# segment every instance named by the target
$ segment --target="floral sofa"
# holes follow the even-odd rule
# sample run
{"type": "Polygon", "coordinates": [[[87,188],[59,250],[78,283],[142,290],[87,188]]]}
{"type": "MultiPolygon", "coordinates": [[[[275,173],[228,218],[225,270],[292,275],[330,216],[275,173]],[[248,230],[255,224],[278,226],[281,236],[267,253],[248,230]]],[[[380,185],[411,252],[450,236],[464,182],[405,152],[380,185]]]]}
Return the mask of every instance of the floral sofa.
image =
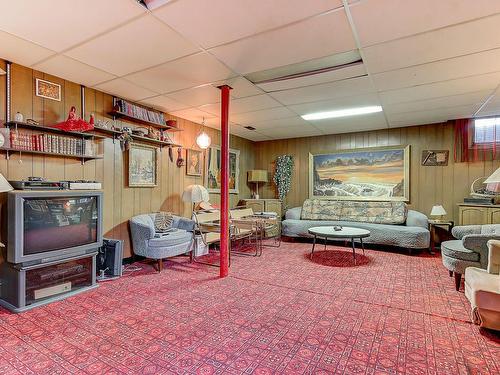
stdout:
{"type": "Polygon", "coordinates": [[[370,230],[371,235],[362,242],[369,243],[395,246],[408,249],[429,249],[430,235],[428,228],[428,218],[423,214],[413,210],[408,210],[407,205],[403,202],[353,201],[341,200],[306,199],[302,207],[297,207],[287,210],[282,226],[282,235],[290,237],[310,237],[308,229],[315,226],[327,226],[340,225],[370,230]]]}

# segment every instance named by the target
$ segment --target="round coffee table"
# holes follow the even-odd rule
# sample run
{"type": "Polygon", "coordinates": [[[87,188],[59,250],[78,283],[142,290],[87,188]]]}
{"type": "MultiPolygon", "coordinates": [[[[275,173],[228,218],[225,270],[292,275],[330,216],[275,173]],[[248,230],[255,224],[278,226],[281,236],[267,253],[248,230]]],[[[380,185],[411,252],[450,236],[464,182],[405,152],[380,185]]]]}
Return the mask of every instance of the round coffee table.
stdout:
{"type": "Polygon", "coordinates": [[[324,226],[322,227],[312,227],[307,231],[314,236],[313,244],[311,252],[310,258],[312,260],[316,242],[317,237],[324,238],[325,250],[326,250],[327,241],[329,238],[334,239],[341,239],[350,240],[352,244],[352,248],[355,266],[356,262],[355,246],[354,239],[359,238],[364,255],[364,251],[363,238],[370,237],[370,231],[368,230],[350,227],[344,227],[340,230],[335,230],[333,226],[324,226]]]}

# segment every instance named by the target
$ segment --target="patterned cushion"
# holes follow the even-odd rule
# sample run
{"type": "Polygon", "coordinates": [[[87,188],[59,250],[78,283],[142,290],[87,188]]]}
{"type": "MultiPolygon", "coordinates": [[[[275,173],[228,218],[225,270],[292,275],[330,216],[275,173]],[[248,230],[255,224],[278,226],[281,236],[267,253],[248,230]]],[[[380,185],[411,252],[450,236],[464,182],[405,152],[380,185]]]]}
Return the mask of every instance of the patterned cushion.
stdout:
{"type": "Polygon", "coordinates": [[[167,231],[172,227],[173,219],[172,214],[169,212],[159,212],[155,214],[154,221],[155,231],[158,232],[163,232],[167,231]]]}
{"type": "Polygon", "coordinates": [[[403,202],[353,201],[314,199],[308,199],[303,203],[301,218],[303,220],[337,220],[383,224],[404,224],[407,217],[407,205],[403,202]]]}

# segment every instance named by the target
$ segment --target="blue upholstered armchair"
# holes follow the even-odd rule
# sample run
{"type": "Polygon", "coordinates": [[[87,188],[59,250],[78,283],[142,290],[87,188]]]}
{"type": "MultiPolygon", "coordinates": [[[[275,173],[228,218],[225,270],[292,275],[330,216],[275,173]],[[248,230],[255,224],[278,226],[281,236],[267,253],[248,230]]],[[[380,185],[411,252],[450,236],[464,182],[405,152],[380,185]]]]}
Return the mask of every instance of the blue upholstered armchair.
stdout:
{"type": "Polygon", "coordinates": [[[157,260],[159,273],[162,269],[162,259],[184,254],[192,251],[193,239],[194,221],[177,216],[173,216],[173,220],[172,227],[174,230],[164,233],[156,233],[154,223],[155,213],[135,216],[130,219],[130,225],[133,249],[134,254],[148,258],[157,260]]]}

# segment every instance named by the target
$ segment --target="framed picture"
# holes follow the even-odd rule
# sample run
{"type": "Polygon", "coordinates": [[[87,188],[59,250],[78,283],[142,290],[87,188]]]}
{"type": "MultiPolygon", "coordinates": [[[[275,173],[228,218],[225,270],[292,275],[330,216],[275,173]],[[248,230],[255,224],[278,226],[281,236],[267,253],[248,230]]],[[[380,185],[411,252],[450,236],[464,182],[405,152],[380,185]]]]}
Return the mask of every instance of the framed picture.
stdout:
{"type": "Polygon", "coordinates": [[[157,185],[157,148],[154,147],[132,144],[129,149],[128,184],[131,187],[153,187],[157,185]]]}
{"type": "Polygon", "coordinates": [[[51,82],[37,78],[36,81],[36,96],[57,101],[61,101],[61,85],[51,82]]]}
{"type": "Polygon", "coordinates": [[[202,168],[203,152],[198,150],[190,149],[186,149],[186,175],[191,176],[202,176],[202,168]]]}
{"type": "Polygon", "coordinates": [[[421,166],[447,166],[449,157],[449,150],[423,150],[421,158],[421,166]]]}
{"type": "Polygon", "coordinates": [[[360,149],[340,151],[324,154],[309,154],[309,181],[310,197],[345,200],[399,201],[409,201],[409,173],[410,145],[392,147],[360,149]]]}
{"type": "MultiPolygon", "coordinates": [[[[209,192],[220,192],[221,182],[220,178],[221,166],[221,150],[219,146],[213,146],[207,149],[206,162],[205,184],[209,192]]],[[[229,149],[229,192],[232,194],[239,194],[239,162],[240,150],[229,149]]]]}

